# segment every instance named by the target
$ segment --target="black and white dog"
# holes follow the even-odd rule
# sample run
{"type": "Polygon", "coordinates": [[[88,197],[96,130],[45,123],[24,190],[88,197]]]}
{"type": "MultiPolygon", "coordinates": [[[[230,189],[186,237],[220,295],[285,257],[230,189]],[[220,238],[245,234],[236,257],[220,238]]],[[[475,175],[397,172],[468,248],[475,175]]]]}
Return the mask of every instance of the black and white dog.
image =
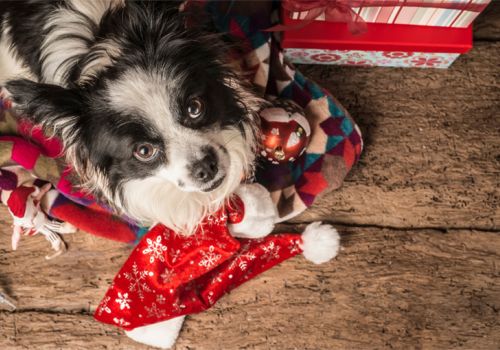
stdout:
{"type": "Polygon", "coordinates": [[[42,0],[16,0],[1,2],[0,83],[12,97],[18,110],[62,139],[67,157],[79,176],[85,188],[129,216],[146,224],[158,222],[187,233],[191,233],[203,215],[219,207],[241,182],[242,178],[252,175],[256,143],[257,114],[262,102],[227,63],[225,47],[220,38],[196,29],[186,29],[183,16],[178,13],[179,1],[69,0],[50,1],[42,0]]]}
{"type": "MultiPolygon", "coordinates": [[[[261,185],[240,185],[243,179],[252,175],[258,137],[258,113],[264,102],[252,91],[226,61],[225,46],[219,36],[185,26],[185,20],[178,10],[179,2],[107,0],[2,0],[0,5],[0,81],[3,96],[11,98],[18,113],[43,126],[46,132],[58,136],[63,142],[67,159],[76,171],[83,187],[121,212],[145,224],[161,223],[187,234],[192,233],[204,215],[218,208],[235,191],[245,203],[245,220],[230,227],[231,234],[240,237],[262,237],[272,231],[276,218],[276,210],[267,191],[261,185]]],[[[316,223],[308,226],[302,236],[304,256],[315,263],[326,262],[337,254],[339,247],[339,236],[331,226],[316,223]]],[[[183,321],[183,316],[174,319],[135,329],[126,333],[136,341],[167,348],[174,343],[183,321]]]]}

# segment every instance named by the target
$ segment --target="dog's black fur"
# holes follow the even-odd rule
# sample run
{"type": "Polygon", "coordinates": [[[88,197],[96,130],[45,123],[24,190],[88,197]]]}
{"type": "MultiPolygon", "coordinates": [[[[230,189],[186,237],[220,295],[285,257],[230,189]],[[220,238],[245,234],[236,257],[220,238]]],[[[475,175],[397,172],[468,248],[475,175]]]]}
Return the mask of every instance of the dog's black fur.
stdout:
{"type": "MultiPolygon", "coordinates": [[[[168,110],[172,117],[171,122],[184,129],[202,133],[216,132],[232,128],[236,128],[248,144],[254,145],[255,121],[253,117],[255,107],[247,103],[248,96],[257,101],[234,71],[227,67],[225,46],[217,35],[209,34],[198,28],[186,28],[186,19],[178,10],[179,2],[130,1],[103,14],[98,23],[79,12],[79,21],[86,21],[92,35],[76,32],[59,33],[53,41],[81,42],[89,51],[61,63],[59,81],[44,75],[43,66],[47,59],[42,40],[54,28],[47,25],[57,8],[71,8],[72,4],[62,1],[27,0],[2,2],[0,15],[3,19],[1,31],[8,27],[12,43],[18,59],[28,66],[37,81],[22,79],[10,80],[5,85],[19,110],[61,137],[80,176],[94,194],[124,209],[127,204],[122,185],[128,181],[150,177],[161,166],[175,161],[168,149],[171,141],[152,116],[142,114],[138,107],[117,108],[109,103],[109,88],[133,69],[153,75],[158,73],[168,80],[168,110]],[[86,77],[85,69],[104,54],[98,44],[111,41],[120,53],[104,52],[110,62],[86,77]],[[135,144],[149,143],[158,149],[158,156],[147,162],[136,159],[133,155],[135,144]],[[203,117],[193,119],[186,114],[186,107],[192,97],[201,97],[205,103],[203,117]]],[[[229,153],[223,143],[202,145],[189,160],[191,167],[205,157],[203,149],[210,153],[219,147],[223,154],[229,153]]],[[[184,180],[178,179],[178,184],[182,185],[184,180]]],[[[251,164],[243,164],[250,169],[251,164]]]]}

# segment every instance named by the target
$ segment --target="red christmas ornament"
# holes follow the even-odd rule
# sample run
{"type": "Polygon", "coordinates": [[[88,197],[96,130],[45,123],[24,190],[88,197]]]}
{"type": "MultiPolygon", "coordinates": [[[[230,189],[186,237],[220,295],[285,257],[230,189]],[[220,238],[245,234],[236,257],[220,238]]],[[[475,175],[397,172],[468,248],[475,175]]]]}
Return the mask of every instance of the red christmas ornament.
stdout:
{"type": "Polygon", "coordinates": [[[262,139],[262,146],[261,155],[269,161],[275,164],[291,162],[295,160],[305,151],[311,132],[309,124],[300,107],[290,102],[280,102],[274,107],[265,109],[260,112],[261,119],[262,139]]]}

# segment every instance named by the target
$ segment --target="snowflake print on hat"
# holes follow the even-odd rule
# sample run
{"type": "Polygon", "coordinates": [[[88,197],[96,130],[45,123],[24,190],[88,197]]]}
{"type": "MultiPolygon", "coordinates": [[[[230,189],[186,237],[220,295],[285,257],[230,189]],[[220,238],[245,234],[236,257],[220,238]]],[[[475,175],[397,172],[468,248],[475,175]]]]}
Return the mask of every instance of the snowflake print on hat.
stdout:
{"type": "Polygon", "coordinates": [[[232,215],[231,211],[244,211],[243,205],[233,206],[227,205],[222,216],[215,213],[209,221],[203,221],[198,231],[193,235],[188,237],[174,234],[164,235],[163,231],[172,231],[160,225],[155,227],[143,237],[115,278],[114,283],[108,291],[102,304],[104,308],[108,296],[117,301],[110,305],[111,313],[96,311],[94,317],[100,321],[118,326],[127,330],[171,319],[183,315],[196,313],[208,309],[227,292],[284,260],[301,252],[299,244],[301,240],[297,234],[273,235],[257,239],[243,239],[237,240],[230,235],[225,221],[235,217],[240,218],[244,215],[232,215]],[[156,256],[151,264],[150,259],[155,250],[164,253],[165,261],[156,256]],[[178,252],[175,257],[168,253],[178,252]],[[162,249],[163,246],[168,246],[168,251],[162,249]]]}
{"type": "Polygon", "coordinates": [[[150,263],[153,263],[155,259],[156,258],[163,262],[165,261],[164,255],[163,253],[167,250],[167,246],[166,246],[161,243],[162,239],[161,235],[158,235],[154,241],[148,238],[146,241],[147,241],[148,246],[147,248],[143,250],[143,254],[150,254],[150,263]]]}
{"type": "Polygon", "coordinates": [[[208,252],[200,251],[200,252],[203,256],[201,261],[199,262],[199,266],[204,266],[207,270],[216,265],[217,261],[221,258],[221,255],[219,254],[214,253],[214,247],[213,245],[209,247],[208,252]]]}
{"type": "Polygon", "coordinates": [[[267,246],[263,246],[262,249],[264,253],[260,258],[269,262],[271,260],[280,258],[279,253],[280,247],[276,245],[275,244],[274,242],[270,242],[267,246]]]}
{"type": "Polygon", "coordinates": [[[245,271],[247,269],[249,262],[250,262],[256,258],[256,257],[255,253],[251,252],[248,251],[250,245],[246,243],[246,245],[242,247],[240,253],[236,254],[233,260],[229,266],[229,269],[236,269],[236,265],[241,271],[245,271]]]}
{"type": "Polygon", "coordinates": [[[161,305],[165,304],[166,300],[166,299],[163,295],[159,294],[158,296],[157,294],[156,301],[157,303],[161,305]]]}
{"type": "Polygon", "coordinates": [[[125,321],[123,318],[119,318],[121,319],[115,317],[114,319],[113,317],[113,322],[117,324],[116,325],[123,327],[125,327],[129,325],[130,325],[130,323],[125,321]]]}
{"type": "Polygon", "coordinates": [[[186,306],[185,305],[181,303],[179,298],[175,298],[177,299],[172,303],[172,308],[175,313],[179,314],[183,311],[182,310],[186,308],[186,306]]]}
{"type": "Polygon", "coordinates": [[[111,310],[108,304],[111,299],[108,295],[107,297],[104,298],[97,309],[96,313],[97,312],[100,316],[103,312],[105,312],[109,314],[111,313],[111,310]]]}
{"type": "Polygon", "coordinates": [[[300,246],[300,240],[296,239],[297,240],[292,240],[292,241],[288,247],[289,250],[291,254],[296,254],[300,252],[301,251],[300,246]]]}
{"type": "Polygon", "coordinates": [[[160,276],[162,283],[166,284],[170,282],[173,275],[174,275],[173,271],[167,268],[166,267],[164,271],[160,276]]]}
{"type": "Polygon", "coordinates": [[[134,262],[131,273],[129,272],[125,272],[124,275],[127,280],[130,281],[128,289],[131,292],[137,292],[141,300],[145,299],[144,298],[144,292],[150,292],[151,290],[145,280],[147,276],[151,276],[154,274],[145,270],[140,272],[136,262],[134,262]]]}
{"type": "Polygon", "coordinates": [[[145,308],[147,312],[147,317],[150,318],[154,318],[156,319],[161,318],[166,316],[166,312],[164,309],[160,308],[157,307],[156,303],[152,303],[151,307],[147,307],[147,305],[145,308]]]}
{"type": "MultiPolygon", "coordinates": [[[[172,263],[175,263],[179,257],[181,253],[181,250],[179,249],[171,249],[169,255],[172,263]]],[[[191,244],[189,244],[188,247],[191,247],[191,244]]]]}
{"type": "Polygon", "coordinates": [[[120,310],[126,309],[130,309],[130,305],[131,299],[128,298],[128,293],[124,293],[122,296],[122,293],[118,292],[118,298],[115,299],[115,300],[120,306],[120,310]]]}

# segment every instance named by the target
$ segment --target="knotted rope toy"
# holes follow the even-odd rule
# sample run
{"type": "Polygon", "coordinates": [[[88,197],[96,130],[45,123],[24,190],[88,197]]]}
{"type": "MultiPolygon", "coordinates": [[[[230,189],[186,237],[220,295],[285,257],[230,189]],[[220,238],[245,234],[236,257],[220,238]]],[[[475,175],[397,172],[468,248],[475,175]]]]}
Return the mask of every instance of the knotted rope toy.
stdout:
{"type": "Polygon", "coordinates": [[[12,249],[17,250],[22,235],[27,236],[33,236],[40,233],[48,240],[54,253],[50,254],[45,257],[48,261],[60,255],[66,251],[66,245],[58,234],[72,233],[77,230],[72,225],[55,220],[49,218],[42,208],[42,200],[53,187],[49,182],[38,186],[34,181],[26,181],[20,184],[16,182],[20,177],[13,171],[24,172],[25,170],[18,167],[13,167],[11,172],[5,168],[0,169],[0,192],[2,201],[6,204],[9,211],[13,219],[12,249]]]}

